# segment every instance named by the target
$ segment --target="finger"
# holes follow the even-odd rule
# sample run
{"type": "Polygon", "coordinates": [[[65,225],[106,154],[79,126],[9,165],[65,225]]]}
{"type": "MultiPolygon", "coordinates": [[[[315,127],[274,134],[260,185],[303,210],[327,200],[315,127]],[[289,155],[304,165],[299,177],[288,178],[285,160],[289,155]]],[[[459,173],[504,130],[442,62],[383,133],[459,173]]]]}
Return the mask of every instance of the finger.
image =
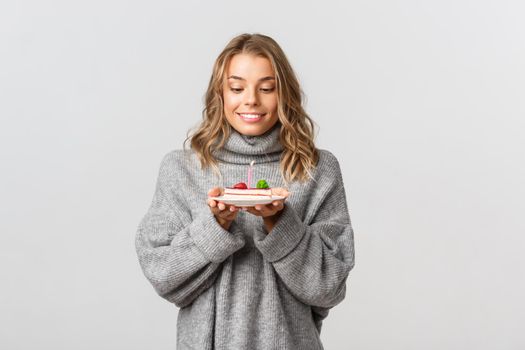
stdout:
{"type": "Polygon", "coordinates": [[[216,207],[216,201],[212,199],[210,199],[207,201],[209,206],[212,208],[216,207]]]}
{"type": "Polygon", "coordinates": [[[219,219],[222,219],[221,214],[221,212],[216,208],[212,208],[212,213],[214,216],[215,217],[219,219]]]}
{"type": "Polygon", "coordinates": [[[216,196],[218,193],[218,187],[214,187],[208,191],[208,196],[216,196]]]}
{"type": "Polygon", "coordinates": [[[284,208],[284,200],[280,200],[278,201],[274,201],[270,206],[269,204],[269,209],[274,212],[272,213],[275,214],[280,211],[284,208]]]}
{"type": "Polygon", "coordinates": [[[267,205],[263,205],[265,206],[256,206],[256,208],[255,208],[261,215],[262,216],[268,216],[273,214],[273,208],[271,208],[267,205]]]}
{"type": "Polygon", "coordinates": [[[218,214],[219,217],[226,220],[231,221],[236,218],[237,213],[235,212],[231,212],[228,210],[224,210],[218,214]]]}
{"type": "Polygon", "coordinates": [[[260,216],[261,216],[261,215],[260,211],[257,210],[253,207],[246,207],[246,211],[253,215],[260,216]]]}
{"type": "Polygon", "coordinates": [[[289,191],[285,188],[273,188],[272,190],[272,194],[285,197],[285,198],[289,196],[289,191]]]}
{"type": "Polygon", "coordinates": [[[227,219],[231,221],[232,221],[236,218],[237,214],[237,212],[232,212],[228,213],[227,219]]]}
{"type": "Polygon", "coordinates": [[[226,205],[224,203],[220,202],[218,203],[218,207],[221,211],[225,209],[226,207],[226,205]]]}
{"type": "Polygon", "coordinates": [[[208,196],[218,196],[222,195],[223,191],[224,190],[220,187],[214,187],[208,191],[208,196]]]}

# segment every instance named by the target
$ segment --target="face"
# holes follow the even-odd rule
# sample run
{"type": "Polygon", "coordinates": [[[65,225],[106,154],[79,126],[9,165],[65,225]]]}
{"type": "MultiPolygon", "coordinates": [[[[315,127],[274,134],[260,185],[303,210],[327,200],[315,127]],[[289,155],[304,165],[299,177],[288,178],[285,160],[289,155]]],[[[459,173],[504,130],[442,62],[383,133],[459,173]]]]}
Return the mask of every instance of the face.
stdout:
{"type": "Polygon", "coordinates": [[[257,136],[263,134],[274,126],[278,120],[277,112],[278,100],[276,85],[275,75],[269,60],[265,58],[246,54],[237,54],[232,57],[226,71],[226,76],[223,87],[223,91],[224,111],[228,122],[235,130],[244,135],[257,136]]]}

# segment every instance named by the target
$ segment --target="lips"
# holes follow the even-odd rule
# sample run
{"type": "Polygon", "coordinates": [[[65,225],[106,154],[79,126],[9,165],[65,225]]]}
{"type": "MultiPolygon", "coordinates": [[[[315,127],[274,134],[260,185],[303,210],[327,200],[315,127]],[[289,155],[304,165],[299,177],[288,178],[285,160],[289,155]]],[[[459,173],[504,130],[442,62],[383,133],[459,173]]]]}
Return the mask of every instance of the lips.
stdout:
{"type": "Polygon", "coordinates": [[[248,122],[256,122],[262,119],[262,117],[266,115],[266,113],[235,113],[238,115],[245,121],[248,122]]]}

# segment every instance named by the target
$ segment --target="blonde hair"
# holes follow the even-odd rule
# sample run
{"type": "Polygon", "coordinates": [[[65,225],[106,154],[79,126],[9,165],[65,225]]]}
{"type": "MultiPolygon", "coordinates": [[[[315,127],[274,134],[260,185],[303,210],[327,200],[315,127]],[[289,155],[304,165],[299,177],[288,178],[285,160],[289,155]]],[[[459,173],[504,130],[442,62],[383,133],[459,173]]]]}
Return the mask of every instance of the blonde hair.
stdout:
{"type": "Polygon", "coordinates": [[[215,150],[222,148],[230,134],[231,128],[224,114],[223,103],[223,84],[228,65],[232,57],[237,54],[250,54],[266,58],[270,61],[276,77],[276,85],[278,97],[277,113],[281,127],[279,138],[284,150],[280,160],[280,169],[283,179],[287,183],[295,180],[304,181],[312,177],[312,171],[316,166],[319,159],[319,152],[315,146],[314,141],[315,126],[313,121],[307,114],[302,106],[303,94],[295,74],[282,49],[272,38],[261,34],[242,34],[232,39],[216,59],[205,97],[205,107],[202,112],[203,120],[194,132],[188,135],[182,146],[186,149],[186,143],[190,140],[191,147],[197,155],[203,169],[210,165],[220,177],[220,173],[216,160],[212,154],[215,150]]]}

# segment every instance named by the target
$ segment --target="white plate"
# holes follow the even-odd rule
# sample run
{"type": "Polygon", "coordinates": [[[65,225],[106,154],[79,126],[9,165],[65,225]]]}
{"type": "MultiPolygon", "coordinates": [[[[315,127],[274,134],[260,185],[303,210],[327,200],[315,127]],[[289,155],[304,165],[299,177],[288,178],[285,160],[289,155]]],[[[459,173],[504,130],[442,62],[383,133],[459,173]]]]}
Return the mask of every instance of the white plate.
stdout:
{"type": "Polygon", "coordinates": [[[226,204],[233,205],[239,207],[250,207],[254,206],[258,204],[268,204],[276,200],[280,200],[286,197],[275,195],[270,196],[272,197],[266,196],[256,196],[240,195],[242,196],[234,195],[224,195],[217,197],[209,197],[212,199],[222,202],[226,204]]]}

